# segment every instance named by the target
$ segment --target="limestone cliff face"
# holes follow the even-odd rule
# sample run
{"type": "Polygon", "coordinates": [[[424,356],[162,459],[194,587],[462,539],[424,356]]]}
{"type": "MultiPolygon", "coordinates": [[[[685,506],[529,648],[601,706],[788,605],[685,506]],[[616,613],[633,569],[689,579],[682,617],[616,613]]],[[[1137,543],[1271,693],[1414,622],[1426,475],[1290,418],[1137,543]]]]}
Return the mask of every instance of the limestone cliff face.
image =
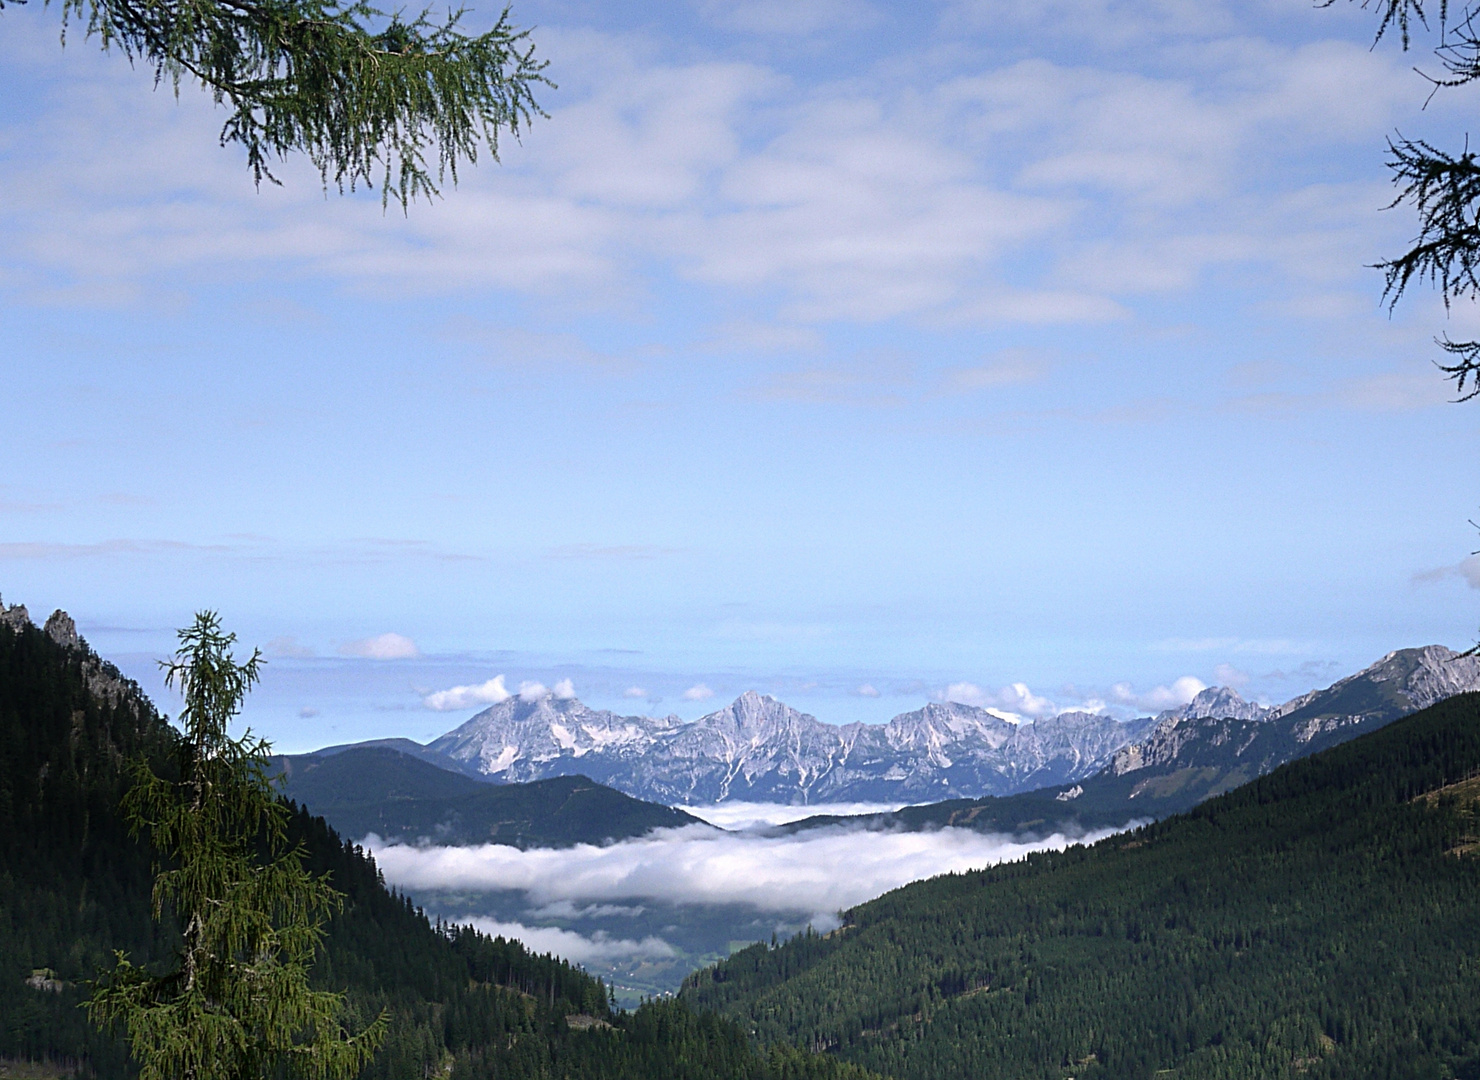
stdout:
{"type": "Polygon", "coordinates": [[[706,803],[737,799],[805,804],[844,801],[921,801],[1011,793],[1082,778],[1104,767],[1113,752],[1137,737],[1144,725],[1086,713],[1072,713],[1015,725],[987,710],[955,703],[933,703],[880,725],[824,723],[773,698],[750,691],[728,705],[693,722],[620,715],[591,709],[572,699],[509,700],[488,708],[428,747],[502,780],[523,781],[578,772],[640,798],[671,803],[706,803]]]}

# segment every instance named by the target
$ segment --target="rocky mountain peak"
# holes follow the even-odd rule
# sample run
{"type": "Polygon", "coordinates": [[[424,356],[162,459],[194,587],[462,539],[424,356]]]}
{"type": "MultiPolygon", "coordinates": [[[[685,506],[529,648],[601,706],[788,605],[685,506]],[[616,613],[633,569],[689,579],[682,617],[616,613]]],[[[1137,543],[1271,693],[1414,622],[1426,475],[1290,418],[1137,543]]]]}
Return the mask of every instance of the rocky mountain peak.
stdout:
{"type": "Polygon", "coordinates": [[[886,738],[890,745],[901,748],[916,748],[937,747],[966,740],[994,749],[1004,744],[1016,730],[1015,725],[982,708],[948,701],[927,704],[920,709],[898,715],[889,721],[885,729],[886,738]]]}
{"type": "Polygon", "coordinates": [[[1413,708],[1421,709],[1456,694],[1480,688],[1480,656],[1464,653],[1457,653],[1441,645],[1432,645],[1414,650],[1404,650],[1391,654],[1378,664],[1385,667],[1391,659],[1401,671],[1404,666],[1409,668],[1403,681],[1403,688],[1413,708]]]}
{"type": "Polygon", "coordinates": [[[80,639],[74,620],[63,610],[57,608],[47,620],[44,627],[44,632],[53,640],[64,647],[71,648],[78,646],[80,639]]]}
{"type": "Polygon", "coordinates": [[[1235,690],[1229,687],[1208,687],[1197,694],[1189,704],[1176,711],[1185,719],[1203,719],[1208,718],[1250,720],[1263,720],[1273,712],[1272,708],[1247,701],[1235,690]]]}

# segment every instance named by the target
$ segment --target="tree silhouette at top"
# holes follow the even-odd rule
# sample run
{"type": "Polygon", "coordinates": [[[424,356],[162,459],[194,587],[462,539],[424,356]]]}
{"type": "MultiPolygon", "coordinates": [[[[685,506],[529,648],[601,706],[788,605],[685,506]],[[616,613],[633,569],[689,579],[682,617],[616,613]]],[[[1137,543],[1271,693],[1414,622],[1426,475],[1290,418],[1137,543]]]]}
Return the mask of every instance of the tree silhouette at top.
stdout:
{"type": "Polygon", "coordinates": [[[507,7],[488,31],[470,36],[461,29],[466,9],[450,10],[444,19],[434,19],[428,7],[411,17],[375,8],[362,0],[60,0],[64,42],[69,25],[82,25],[87,37],[154,71],[156,84],[195,81],[231,111],[220,133],[221,144],[240,143],[255,181],[277,182],[271,170],[274,163],[301,152],[319,168],[323,182],[342,191],[380,182],[383,204],[393,199],[405,207],[418,196],[433,197],[446,176],[456,182],[459,164],[476,162],[481,143],[496,161],[501,131],[517,137],[540,110],[533,93],[538,84],[550,85],[526,31],[513,26],[507,7]]]}

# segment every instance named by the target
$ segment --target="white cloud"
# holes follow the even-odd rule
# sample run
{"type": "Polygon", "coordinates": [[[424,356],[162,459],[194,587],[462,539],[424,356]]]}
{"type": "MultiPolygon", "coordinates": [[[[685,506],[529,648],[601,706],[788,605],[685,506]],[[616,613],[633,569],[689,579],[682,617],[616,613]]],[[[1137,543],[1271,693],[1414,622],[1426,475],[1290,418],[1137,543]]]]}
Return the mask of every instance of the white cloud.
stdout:
{"type": "Polygon", "coordinates": [[[880,697],[880,691],[875,688],[872,684],[864,683],[857,687],[853,693],[863,697],[876,698],[880,697]]]}
{"type": "Polygon", "coordinates": [[[339,650],[342,655],[381,660],[413,659],[420,656],[420,652],[411,638],[390,631],[379,635],[346,643],[339,650]]]}
{"type": "MultiPolygon", "coordinates": [[[[408,889],[522,890],[536,906],[566,900],[576,904],[656,901],[683,904],[745,903],[766,912],[824,914],[847,908],[908,882],[949,872],[960,872],[1022,857],[1028,851],[1067,846],[1069,839],[1059,834],[1034,843],[954,828],[923,832],[883,833],[841,828],[811,830],[791,836],[720,832],[707,826],[690,826],[605,846],[580,845],[565,849],[520,849],[500,845],[448,848],[381,845],[376,837],[366,838],[388,883],[408,889]]],[[[1114,830],[1107,830],[1084,837],[1090,843],[1114,830]]]]}
{"type": "Polygon", "coordinates": [[[519,923],[503,922],[474,915],[452,919],[461,924],[470,923],[487,935],[520,941],[535,953],[551,953],[578,964],[608,964],[623,961],[664,959],[677,955],[673,947],[658,937],[650,936],[639,941],[613,938],[599,930],[589,937],[576,932],[552,927],[530,927],[519,923]]]}
{"type": "Polygon", "coordinates": [[[956,702],[962,704],[980,707],[990,704],[995,704],[995,696],[974,683],[963,681],[949,684],[944,691],[937,695],[940,700],[956,702]]]}
{"type": "Polygon", "coordinates": [[[550,690],[539,681],[523,681],[519,684],[518,693],[520,700],[527,703],[540,700],[550,695],[550,690]]]}
{"type": "Polygon", "coordinates": [[[636,686],[631,686],[624,691],[623,696],[630,699],[645,699],[649,697],[648,692],[643,688],[636,686]]]}
{"type": "Polygon", "coordinates": [[[1046,698],[1033,694],[1025,683],[1016,682],[999,692],[997,705],[1012,711],[1035,717],[1042,716],[1051,713],[1055,710],[1054,704],[1046,698]]]}
{"type": "Polygon", "coordinates": [[[551,691],[553,697],[559,700],[570,700],[575,699],[576,693],[572,681],[569,677],[556,682],[551,691]]]}
{"type": "Polygon", "coordinates": [[[1039,717],[1052,714],[1058,711],[1054,703],[1048,699],[1033,693],[1024,682],[1015,682],[994,693],[970,682],[963,681],[950,684],[935,695],[937,700],[954,702],[988,709],[1003,718],[1016,722],[1021,721],[1023,717],[1039,717]]]}
{"type": "Polygon", "coordinates": [[[1207,688],[1206,684],[1194,676],[1186,675],[1175,680],[1169,685],[1157,686],[1146,692],[1136,692],[1130,683],[1119,683],[1112,687],[1112,694],[1118,702],[1155,712],[1187,705],[1198,693],[1207,688]]]}
{"type": "Polygon", "coordinates": [[[504,684],[504,675],[500,674],[480,684],[472,685],[461,685],[429,694],[423,698],[423,706],[436,711],[449,711],[487,704],[498,704],[512,696],[504,684]]]}
{"type": "Polygon", "coordinates": [[[719,804],[681,805],[677,808],[720,828],[733,831],[786,824],[815,816],[848,816],[869,815],[893,812],[906,804],[900,803],[875,803],[859,802],[798,805],[728,801],[719,804]]]}
{"type": "Polygon", "coordinates": [[[691,701],[699,701],[706,700],[714,696],[714,692],[706,684],[700,683],[686,689],[681,695],[684,700],[691,701]]]}

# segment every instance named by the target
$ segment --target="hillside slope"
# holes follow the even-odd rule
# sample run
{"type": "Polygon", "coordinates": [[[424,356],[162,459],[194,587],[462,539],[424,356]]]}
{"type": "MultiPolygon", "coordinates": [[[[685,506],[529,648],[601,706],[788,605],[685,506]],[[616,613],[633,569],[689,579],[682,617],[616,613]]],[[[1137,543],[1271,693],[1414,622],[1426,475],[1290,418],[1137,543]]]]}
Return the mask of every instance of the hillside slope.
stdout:
{"type": "Polygon", "coordinates": [[[1146,1077],[1168,1069],[1177,1077],[1480,1076],[1480,962],[1480,824],[1471,777],[1480,771],[1480,695],[1467,693],[1275,772],[1182,815],[1086,848],[1030,856],[1025,862],[909,885],[848,913],[844,928],[830,936],[750,948],[691,978],[682,996],[694,1004],[718,1008],[766,1039],[803,1040],[903,1080],[979,1077],[1146,1077]]]}
{"type": "MultiPolygon", "coordinates": [[[[171,925],[156,928],[150,917],[151,856],[145,845],[129,837],[117,811],[125,761],[140,753],[167,772],[175,745],[175,734],[136,687],[90,651],[62,615],[39,631],[19,609],[0,609],[0,1059],[61,1060],[100,1080],[124,1080],[135,1072],[120,1041],[90,1028],[80,1008],[88,980],[112,963],[112,949],[125,949],[136,963],[168,963],[179,938],[171,925]]],[[[850,1066],[788,1047],[760,1055],[735,1024],[670,1003],[648,1005],[631,1014],[613,1011],[600,981],[560,960],[463,928],[434,926],[406,900],[387,892],[371,859],[300,808],[292,819],[290,836],[302,843],[310,869],[327,875],[345,897],[344,910],[332,919],[313,977],[320,987],[347,991],[347,1023],[357,1029],[383,1009],[391,1016],[387,1043],[361,1075],[366,1080],[525,1078],[816,1080],[860,1075],[850,1066]]]]}
{"type": "Polygon", "coordinates": [[[684,811],[639,800],[580,776],[568,776],[522,784],[494,785],[450,772],[389,747],[355,747],[327,756],[318,754],[275,757],[285,795],[323,817],[342,835],[360,840],[372,832],[387,842],[415,843],[425,841],[446,845],[505,844],[518,847],[562,847],[582,843],[595,844],[640,836],[657,829],[705,824],[684,811]]]}

